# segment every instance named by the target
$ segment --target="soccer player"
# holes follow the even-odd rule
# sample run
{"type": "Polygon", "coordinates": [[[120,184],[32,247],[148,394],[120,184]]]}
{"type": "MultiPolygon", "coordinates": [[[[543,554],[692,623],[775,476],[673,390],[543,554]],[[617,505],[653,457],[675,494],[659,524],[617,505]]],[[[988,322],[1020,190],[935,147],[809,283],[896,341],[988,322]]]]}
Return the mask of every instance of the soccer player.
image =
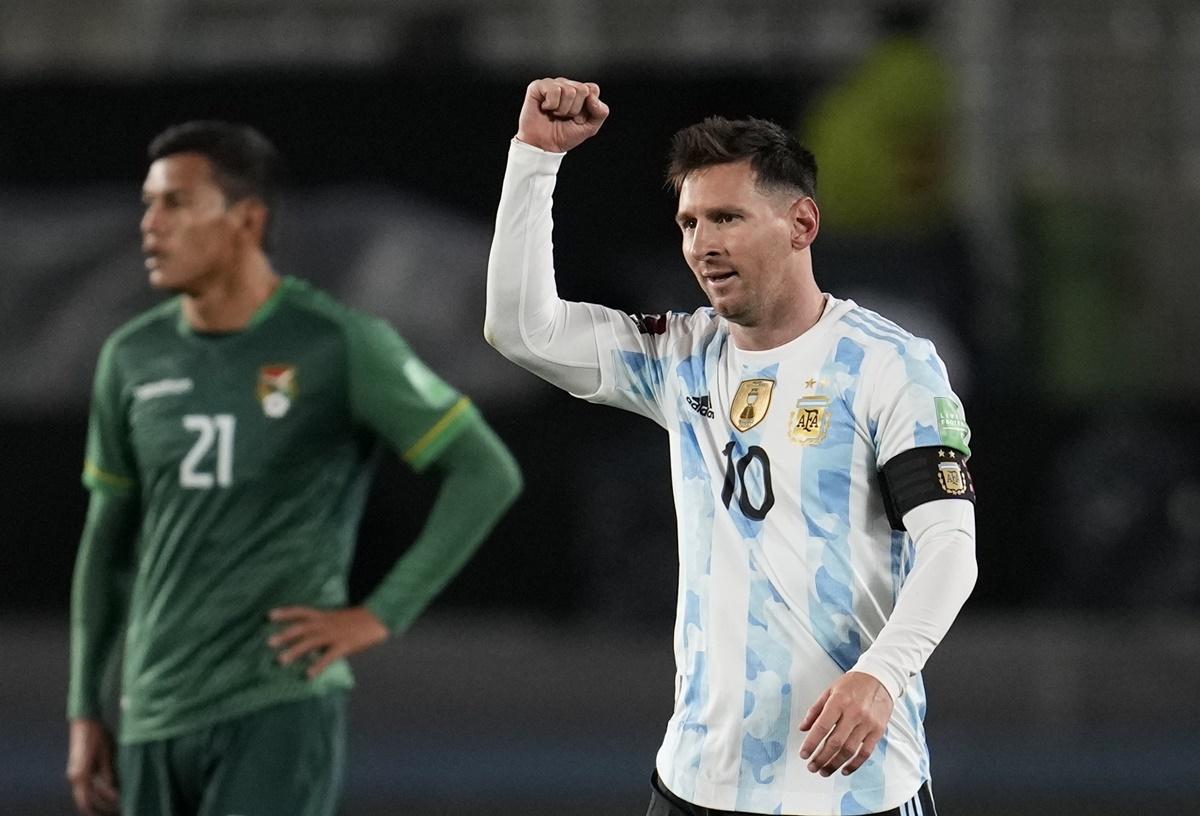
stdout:
{"type": "Polygon", "coordinates": [[[975,585],[974,494],[967,466],[969,429],[933,346],[865,308],[822,292],[815,282],[810,247],[818,232],[814,158],[780,127],[765,121],[712,118],[678,132],[673,143],[668,177],[678,192],[677,219],[685,260],[712,305],[689,314],[629,315],[593,304],[564,302],[556,293],[551,242],[552,191],[563,155],[596,133],[609,113],[596,85],[559,78],[529,84],[509,156],[489,265],[485,335],[504,355],[575,396],[646,415],[669,432],[680,568],[675,634],[676,702],[652,775],[650,816],[724,813],[933,815],[920,670],[975,585]]]}
{"type": "Polygon", "coordinates": [[[76,806],[84,813],[298,816],[334,813],[344,764],[345,693],[354,681],[345,658],[405,630],[440,589],[455,575],[520,491],[521,477],[513,458],[470,402],[423,365],[389,325],[340,304],[300,280],[276,274],[265,251],[279,175],[276,149],[250,126],[192,121],[166,130],[150,144],[141,233],[150,284],[178,295],[132,320],[107,339],[97,363],[83,479],[91,496],[73,582],[68,776],[76,806]],[[435,500],[418,538],[359,606],[347,606],[347,572],[379,442],[392,447],[414,471],[433,471],[441,481],[435,500]],[[100,666],[124,629],[119,749],[101,718],[100,666]]]}

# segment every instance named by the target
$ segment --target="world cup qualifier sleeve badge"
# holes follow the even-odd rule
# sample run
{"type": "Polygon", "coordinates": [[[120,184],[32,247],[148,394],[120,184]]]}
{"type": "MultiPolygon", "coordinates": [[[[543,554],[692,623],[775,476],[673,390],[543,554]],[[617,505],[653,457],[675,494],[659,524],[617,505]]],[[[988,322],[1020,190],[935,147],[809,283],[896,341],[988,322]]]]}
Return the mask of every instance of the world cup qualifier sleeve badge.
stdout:
{"type": "Polygon", "coordinates": [[[296,366],[288,364],[270,364],[260,367],[256,389],[256,394],[265,415],[270,418],[281,418],[287,414],[298,393],[296,366]]]}

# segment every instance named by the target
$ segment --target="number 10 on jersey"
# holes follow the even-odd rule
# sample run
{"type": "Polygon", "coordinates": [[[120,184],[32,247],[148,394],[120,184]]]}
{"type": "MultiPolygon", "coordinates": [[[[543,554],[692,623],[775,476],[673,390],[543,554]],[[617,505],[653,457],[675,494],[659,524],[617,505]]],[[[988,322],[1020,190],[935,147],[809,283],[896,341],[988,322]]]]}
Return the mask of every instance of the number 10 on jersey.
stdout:
{"type": "Polygon", "coordinates": [[[210,489],[214,486],[227,487],[232,484],[233,456],[233,446],[236,418],[230,414],[203,415],[190,413],[182,418],[183,429],[199,435],[181,462],[179,471],[180,485],[185,488],[196,489],[210,489]],[[211,470],[201,470],[201,463],[215,446],[216,450],[215,468],[211,470]]]}
{"type": "Polygon", "coordinates": [[[773,506],[775,501],[772,487],[769,457],[764,449],[756,445],[750,446],[746,454],[735,462],[732,454],[737,444],[731,440],[723,450],[727,463],[722,493],[722,501],[725,507],[729,508],[735,493],[738,493],[738,504],[741,511],[747,518],[761,522],[773,506]],[[757,507],[752,503],[746,479],[746,471],[755,461],[760,465],[762,476],[763,494],[757,507]]]}

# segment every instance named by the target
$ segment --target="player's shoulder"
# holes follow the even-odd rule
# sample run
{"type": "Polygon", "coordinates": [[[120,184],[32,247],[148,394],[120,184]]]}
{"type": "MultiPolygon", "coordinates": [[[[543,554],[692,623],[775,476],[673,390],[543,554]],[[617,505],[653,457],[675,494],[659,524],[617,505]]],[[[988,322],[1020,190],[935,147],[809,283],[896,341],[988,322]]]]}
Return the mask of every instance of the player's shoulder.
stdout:
{"type": "Polygon", "coordinates": [[[155,343],[163,332],[177,331],[181,317],[180,296],[175,296],[132,317],[113,331],[105,341],[102,353],[112,354],[120,349],[138,345],[144,342],[155,343]]]}
{"type": "Polygon", "coordinates": [[[397,354],[403,355],[410,352],[409,344],[386,319],[345,303],[326,291],[302,279],[288,277],[284,279],[284,307],[291,311],[291,321],[312,321],[318,325],[313,327],[314,331],[330,331],[336,335],[353,359],[359,359],[360,355],[397,354]]]}
{"type": "Polygon", "coordinates": [[[350,334],[361,331],[391,330],[390,324],[382,318],[343,302],[327,291],[303,279],[288,276],[284,278],[281,285],[284,289],[281,306],[296,314],[307,316],[313,320],[326,322],[342,333],[350,334]]]}
{"type": "Polygon", "coordinates": [[[872,391],[880,398],[887,399],[902,393],[929,393],[935,396],[943,396],[950,393],[948,374],[931,341],[916,335],[876,312],[845,300],[846,307],[838,322],[839,332],[863,349],[863,373],[873,382],[872,391]]]}
{"type": "Polygon", "coordinates": [[[352,321],[366,315],[339,300],[330,293],[306,280],[286,275],[281,281],[281,306],[291,311],[305,313],[334,322],[352,321]]]}
{"type": "Polygon", "coordinates": [[[917,336],[894,321],[849,299],[836,302],[836,324],[839,334],[850,337],[869,353],[893,358],[914,357],[922,358],[934,353],[933,343],[925,338],[917,336]]]}

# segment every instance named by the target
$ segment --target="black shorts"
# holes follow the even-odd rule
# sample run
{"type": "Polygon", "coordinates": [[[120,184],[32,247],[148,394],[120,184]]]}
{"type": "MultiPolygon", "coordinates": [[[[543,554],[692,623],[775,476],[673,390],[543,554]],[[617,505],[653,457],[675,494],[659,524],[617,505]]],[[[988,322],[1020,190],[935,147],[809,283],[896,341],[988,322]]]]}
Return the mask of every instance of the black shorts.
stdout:
{"type": "MultiPolygon", "coordinates": [[[[760,816],[762,815],[720,810],[696,805],[681,799],[667,789],[655,771],[651,778],[652,794],[646,816],[760,816]]],[[[929,783],[925,781],[911,799],[896,808],[868,816],[937,816],[934,802],[929,783]]],[[[803,816],[800,814],[789,814],[789,816],[803,816]]]]}

